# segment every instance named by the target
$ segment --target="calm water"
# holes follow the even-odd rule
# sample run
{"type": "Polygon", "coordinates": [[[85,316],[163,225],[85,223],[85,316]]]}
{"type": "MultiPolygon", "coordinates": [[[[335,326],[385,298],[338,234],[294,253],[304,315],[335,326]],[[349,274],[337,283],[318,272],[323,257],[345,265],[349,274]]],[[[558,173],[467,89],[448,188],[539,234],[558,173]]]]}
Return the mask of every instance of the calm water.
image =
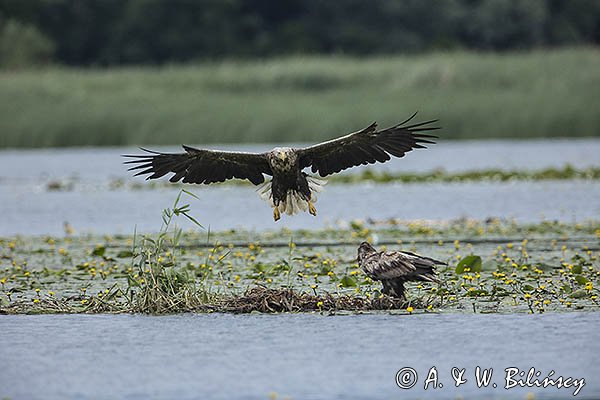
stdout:
{"type": "MultiPolygon", "coordinates": [[[[423,315],[403,316],[382,314],[326,317],[317,315],[187,315],[160,317],[113,315],[0,316],[0,398],[25,399],[237,399],[267,399],[271,391],[294,399],[435,398],[477,398],[523,399],[530,390],[538,399],[570,397],[575,389],[503,388],[505,367],[536,368],[544,378],[553,369],[559,375],[586,379],[586,385],[576,398],[600,398],[599,334],[600,312],[534,315],[423,315]],[[398,388],[394,382],[397,370],[412,366],[419,375],[419,383],[409,391],[398,388]],[[493,381],[499,388],[478,389],[473,378],[475,367],[494,368],[493,381]],[[422,390],[426,374],[435,365],[444,388],[422,390]],[[455,389],[450,373],[452,367],[466,368],[467,383],[455,389]]],[[[249,186],[193,187],[200,200],[192,200],[192,212],[204,224],[217,230],[241,227],[246,229],[317,228],[355,219],[386,218],[442,220],[461,217],[483,218],[494,216],[527,221],[554,219],[570,222],[600,217],[600,183],[579,181],[547,182],[328,186],[317,203],[319,217],[300,215],[273,224],[270,210],[249,186]]],[[[173,202],[177,190],[108,190],[110,181],[121,178],[133,183],[119,156],[135,149],[105,148],[13,151],[0,151],[0,235],[29,234],[61,234],[66,220],[80,233],[131,233],[137,224],[138,231],[158,230],[161,210],[173,202]],[[47,192],[48,181],[66,179],[76,181],[73,191],[47,192]]],[[[447,142],[377,167],[394,171],[428,171],[439,168],[454,171],[488,168],[533,169],[571,165],[580,168],[600,165],[600,139],[584,140],[536,141],[447,142]]]]}
{"type": "MultiPolygon", "coordinates": [[[[600,182],[543,182],[490,183],[383,185],[362,184],[358,185],[328,185],[317,201],[318,217],[302,214],[291,217],[285,216],[277,223],[273,222],[271,209],[250,186],[193,187],[193,191],[201,200],[191,199],[192,213],[202,224],[214,230],[237,228],[261,230],[270,230],[284,227],[313,229],[329,226],[345,225],[341,221],[370,218],[381,219],[396,218],[409,220],[414,219],[445,220],[463,217],[482,219],[492,216],[514,218],[520,221],[558,220],[569,222],[596,218],[600,217],[600,182]]],[[[67,192],[36,192],[30,187],[17,187],[6,190],[6,186],[0,186],[0,209],[3,216],[0,226],[0,235],[25,234],[62,234],[64,221],[70,222],[78,233],[132,233],[135,225],[139,231],[156,231],[160,226],[162,209],[172,204],[177,194],[177,190],[110,191],[100,190],[78,190],[67,192]]],[[[181,220],[183,226],[192,227],[181,220]]]]}
{"type": "MultiPolygon", "coordinates": [[[[490,168],[513,169],[538,169],[550,167],[561,167],[569,163],[577,168],[582,168],[600,165],[600,138],[579,139],[543,140],[502,140],[442,141],[426,150],[414,150],[401,159],[393,159],[388,162],[370,167],[384,170],[397,171],[423,172],[441,168],[451,172],[490,168]]],[[[122,164],[121,154],[134,154],[142,152],[134,147],[107,147],[103,148],[77,148],[26,150],[0,150],[0,181],[43,181],[49,178],[54,179],[76,176],[84,180],[100,182],[109,178],[130,178],[131,175],[122,164]]],[[[267,151],[274,147],[271,143],[261,145],[234,145],[208,146],[212,148],[249,151],[267,151]]],[[[150,147],[156,150],[170,152],[181,152],[181,147],[150,147]]]]}
{"type": "Polygon", "coordinates": [[[528,392],[534,392],[537,399],[570,398],[575,389],[537,388],[515,388],[505,391],[505,368],[514,367],[526,370],[534,366],[544,378],[553,369],[557,376],[584,378],[586,384],[576,398],[597,399],[600,395],[600,364],[596,361],[600,350],[600,312],[534,315],[360,315],[328,317],[310,314],[292,315],[189,315],[154,317],[122,315],[0,316],[2,372],[0,376],[0,395],[18,399],[267,399],[270,391],[297,399],[362,399],[427,398],[446,399],[461,395],[465,398],[523,399],[528,392]],[[395,385],[395,373],[403,367],[413,367],[419,376],[417,385],[408,391],[395,385]],[[474,381],[475,366],[493,369],[492,381],[487,389],[478,389],[474,381]],[[424,378],[434,365],[443,388],[423,390],[424,378]],[[450,373],[452,367],[466,368],[467,383],[455,389],[450,373]]]}
{"type": "MultiPolygon", "coordinates": [[[[193,214],[204,224],[215,230],[238,228],[262,230],[284,227],[311,229],[335,225],[355,219],[384,218],[444,220],[465,217],[478,218],[497,217],[514,218],[521,221],[538,221],[542,219],[555,219],[569,222],[600,217],[600,182],[543,182],[385,185],[328,186],[317,204],[318,217],[303,215],[283,219],[276,224],[272,220],[270,208],[259,199],[252,186],[189,186],[201,199],[192,201],[193,214]]],[[[143,182],[141,178],[130,177],[119,154],[138,152],[133,148],[28,150],[24,151],[0,150],[0,235],[29,234],[63,234],[63,222],[68,221],[78,233],[131,233],[135,225],[139,231],[153,231],[159,228],[161,210],[171,204],[178,192],[174,189],[148,190],[109,190],[109,183],[115,179],[124,179],[128,182],[143,182]],[[59,192],[46,191],[46,186],[51,180],[75,180],[74,190],[59,192]]],[[[428,171],[440,168],[453,171],[488,168],[517,169],[536,169],[548,167],[562,167],[567,164],[580,168],[600,165],[600,139],[578,139],[574,140],[524,141],[473,141],[441,143],[425,151],[413,151],[403,158],[376,167],[396,171],[428,171]]],[[[246,150],[265,150],[271,146],[241,146],[246,150]]],[[[173,148],[164,150],[179,151],[173,148]]]]}

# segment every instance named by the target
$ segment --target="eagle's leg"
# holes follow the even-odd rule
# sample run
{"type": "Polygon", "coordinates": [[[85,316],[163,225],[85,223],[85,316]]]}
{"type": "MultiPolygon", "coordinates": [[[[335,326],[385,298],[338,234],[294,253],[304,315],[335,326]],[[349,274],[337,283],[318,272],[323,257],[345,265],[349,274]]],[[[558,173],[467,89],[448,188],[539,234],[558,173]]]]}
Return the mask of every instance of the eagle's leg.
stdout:
{"type": "Polygon", "coordinates": [[[280,212],[278,206],[275,206],[273,211],[273,215],[274,221],[278,221],[280,218],[281,217],[280,212]]]}
{"type": "Polygon", "coordinates": [[[311,215],[315,216],[317,215],[317,211],[314,205],[313,204],[309,199],[307,202],[310,214],[313,214],[311,215]]]}

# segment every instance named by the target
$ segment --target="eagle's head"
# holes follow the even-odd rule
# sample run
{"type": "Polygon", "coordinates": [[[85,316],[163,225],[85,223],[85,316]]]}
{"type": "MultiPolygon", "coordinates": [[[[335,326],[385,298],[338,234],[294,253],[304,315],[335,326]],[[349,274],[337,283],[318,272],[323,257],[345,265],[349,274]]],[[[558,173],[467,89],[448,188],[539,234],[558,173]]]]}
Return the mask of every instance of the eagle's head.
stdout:
{"type": "Polygon", "coordinates": [[[270,151],[268,156],[269,162],[272,168],[281,171],[286,171],[292,169],[297,163],[298,157],[296,152],[292,148],[286,147],[277,147],[270,151]]]}
{"type": "Polygon", "coordinates": [[[376,252],[376,249],[369,243],[365,241],[363,242],[362,242],[358,248],[358,258],[359,260],[364,257],[374,252],[376,252]]]}

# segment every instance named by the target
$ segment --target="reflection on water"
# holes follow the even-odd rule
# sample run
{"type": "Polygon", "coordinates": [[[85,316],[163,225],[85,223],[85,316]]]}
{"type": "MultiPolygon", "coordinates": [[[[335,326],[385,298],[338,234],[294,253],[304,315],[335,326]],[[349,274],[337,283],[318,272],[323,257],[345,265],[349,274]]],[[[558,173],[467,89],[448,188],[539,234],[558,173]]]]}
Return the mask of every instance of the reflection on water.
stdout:
{"type": "Polygon", "coordinates": [[[574,389],[536,388],[503,389],[505,368],[516,367],[525,370],[534,367],[545,376],[553,369],[557,375],[585,378],[586,384],[577,398],[590,399],[600,397],[600,367],[595,357],[600,353],[598,330],[600,313],[571,313],[534,315],[360,315],[329,317],[310,314],[294,315],[189,315],[154,317],[122,315],[22,316],[0,316],[2,374],[0,378],[0,395],[18,399],[199,399],[267,399],[270,391],[296,399],[353,399],[426,398],[449,399],[460,395],[467,399],[489,398],[522,399],[531,391],[536,399],[569,398],[574,389]],[[395,373],[403,367],[413,367],[419,375],[419,383],[411,390],[401,390],[395,384],[395,373]],[[494,369],[492,384],[497,382],[498,388],[478,389],[474,381],[475,366],[494,369]],[[435,365],[444,388],[422,390],[426,372],[435,365]],[[466,368],[467,383],[455,389],[450,373],[452,367],[466,368]]]}

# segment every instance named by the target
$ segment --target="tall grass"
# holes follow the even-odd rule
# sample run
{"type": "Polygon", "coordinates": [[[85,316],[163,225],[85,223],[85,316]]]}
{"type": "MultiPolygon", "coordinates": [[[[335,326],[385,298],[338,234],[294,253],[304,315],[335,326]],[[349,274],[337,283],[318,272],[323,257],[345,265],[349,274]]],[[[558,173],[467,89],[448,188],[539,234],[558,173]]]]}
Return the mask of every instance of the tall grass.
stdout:
{"type": "Polygon", "coordinates": [[[600,134],[600,114],[596,111],[600,100],[600,51],[594,47],[503,54],[459,52],[388,58],[302,57],[246,62],[231,61],[201,65],[88,70],[59,68],[18,72],[0,72],[0,147],[95,145],[199,144],[233,142],[313,142],[358,129],[375,120],[382,125],[394,124],[419,109],[421,119],[440,118],[444,138],[471,138],[591,136],[600,134]]]}
{"type": "Polygon", "coordinates": [[[184,269],[178,267],[177,253],[182,232],[181,228],[172,225],[176,217],[181,216],[185,217],[201,228],[203,227],[189,214],[190,208],[189,204],[180,205],[180,200],[183,193],[196,197],[191,193],[181,189],[172,207],[164,210],[162,215],[163,223],[157,237],[143,236],[140,243],[136,244],[134,238],[134,248],[132,253],[135,275],[128,276],[128,287],[125,293],[132,312],[158,314],[193,311],[208,303],[211,299],[211,295],[207,289],[205,279],[199,287],[195,281],[195,276],[190,274],[184,269]]]}

